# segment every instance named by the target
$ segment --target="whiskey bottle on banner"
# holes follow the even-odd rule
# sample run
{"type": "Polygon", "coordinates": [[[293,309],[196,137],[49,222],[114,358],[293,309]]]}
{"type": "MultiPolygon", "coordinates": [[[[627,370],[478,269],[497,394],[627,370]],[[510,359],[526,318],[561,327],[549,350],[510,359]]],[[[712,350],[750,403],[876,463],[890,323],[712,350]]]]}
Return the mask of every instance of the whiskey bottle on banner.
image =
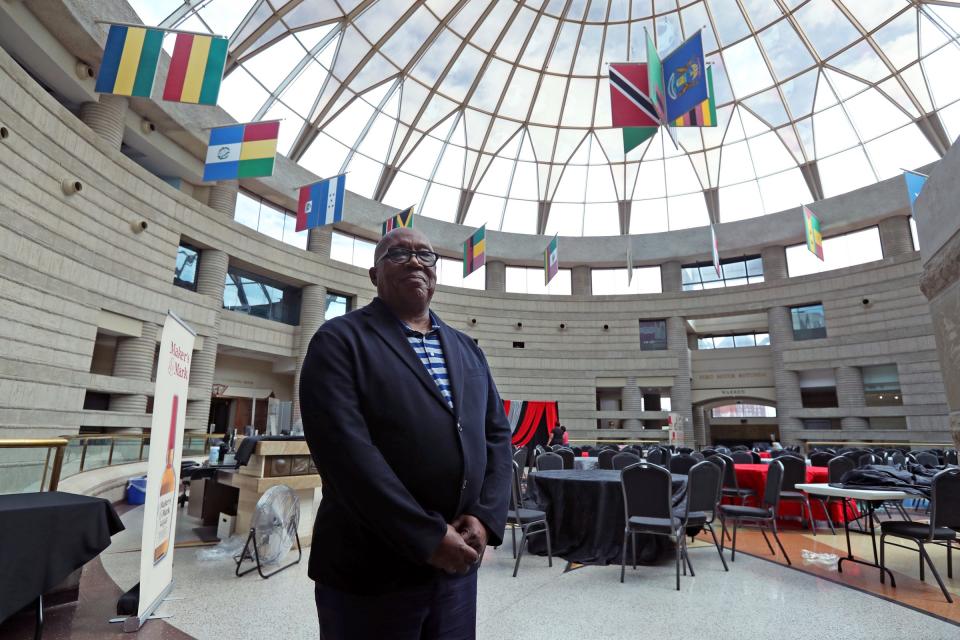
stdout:
{"type": "Polygon", "coordinates": [[[177,430],[177,420],[179,396],[174,394],[172,400],[170,427],[165,469],[162,475],[155,532],[154,565],[158,564],[166,555],[168,551],[174,510],[177,501],[176,478],[173,467],[174,457],[174,452],[177,430]]]}

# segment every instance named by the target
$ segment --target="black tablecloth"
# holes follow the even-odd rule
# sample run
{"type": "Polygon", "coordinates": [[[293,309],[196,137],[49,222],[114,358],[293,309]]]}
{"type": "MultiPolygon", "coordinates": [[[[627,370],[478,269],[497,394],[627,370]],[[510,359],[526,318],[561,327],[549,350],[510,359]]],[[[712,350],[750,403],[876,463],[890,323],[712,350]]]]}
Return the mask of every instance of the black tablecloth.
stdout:
{"type": "Polygon", "coordinates": [[[110,536],[125,528],[110,503],[104,499],[59,492],[45,492],[7,495],[0,495],[0,622],[24,607],[61,582],[71,573],[93,558],[110,545],[110,536]]]}
{"type": "MultiPolygon", "coordinates": [[[[528,490],[541,509],[546,511],[551,533],[552,554],[573,562],[588,564],[619,564],[621,560],[623,533],[625,524],[623,495],[620,480],[620,471],[595,469],[532,472],[529,477],[528,490]]],[[[673,548],[667,537],[637,534],[637,561],[648,564],[656,562],[663,552],[673,548]]],[[[687,476],[673,474],[673,503],[675,507],[681,506],[685,500],[687,476]]],[[[546,543],[544,535],[535,535],[529,539],[529,552],[546,556],[546,543]]],[[[628,549],[628,561],[633,560],[628,549]]]]}

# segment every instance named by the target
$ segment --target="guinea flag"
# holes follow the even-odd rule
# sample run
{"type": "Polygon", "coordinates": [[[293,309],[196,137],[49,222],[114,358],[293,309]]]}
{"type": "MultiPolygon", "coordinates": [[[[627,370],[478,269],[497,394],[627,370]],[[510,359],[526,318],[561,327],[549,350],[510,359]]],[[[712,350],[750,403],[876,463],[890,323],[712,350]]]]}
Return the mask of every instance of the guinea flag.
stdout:
{"type": "Polygon", "coordinates": [[[163,100],[216,106],[227,55],[228,39],[220,36],[207,36],[185,33],[178,33],[163,93],[163,100]]]}

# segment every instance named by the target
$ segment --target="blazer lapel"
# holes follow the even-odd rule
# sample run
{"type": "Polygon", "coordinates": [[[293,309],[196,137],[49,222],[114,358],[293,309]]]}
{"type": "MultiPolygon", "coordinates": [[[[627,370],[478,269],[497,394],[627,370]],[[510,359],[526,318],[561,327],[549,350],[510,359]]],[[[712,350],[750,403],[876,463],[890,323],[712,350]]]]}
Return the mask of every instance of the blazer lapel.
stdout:
{"type": "MultiPolygon", "coordinates": [[[[427,372],[423,364],[413,350],[402,330],[400,323],[378,298],[367,307],[368,313],[368,324],[410,370],[432,396],[440,402],[445,409],[450,409],[438,386],[427,372]]],[[[446,348],[444,344],[445,357],[446,348]]]]}
{"type": "Polygon", "coordinates": [[[440,339],[452,392],[454,409],[454,415],[459,419],[462,405],[463,385],[463,365],[459,345],[454,337],[450,328],[437,317],[439,328],[440,339]]]}

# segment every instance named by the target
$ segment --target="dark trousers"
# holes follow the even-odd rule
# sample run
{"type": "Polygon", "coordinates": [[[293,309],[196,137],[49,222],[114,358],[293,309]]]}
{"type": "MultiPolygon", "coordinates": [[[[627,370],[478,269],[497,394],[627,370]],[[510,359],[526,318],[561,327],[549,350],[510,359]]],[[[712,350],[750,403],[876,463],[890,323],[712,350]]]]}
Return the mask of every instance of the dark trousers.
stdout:
{"type": "Polygon", "coordinates": [[[315,592],[321,640],[475,640],[476,621],[477,574],[475,570],[464,576],[442,576],[425,585],[387,594],[372,596],[361,596],[342,592],[316,583],[315,592]]]}

